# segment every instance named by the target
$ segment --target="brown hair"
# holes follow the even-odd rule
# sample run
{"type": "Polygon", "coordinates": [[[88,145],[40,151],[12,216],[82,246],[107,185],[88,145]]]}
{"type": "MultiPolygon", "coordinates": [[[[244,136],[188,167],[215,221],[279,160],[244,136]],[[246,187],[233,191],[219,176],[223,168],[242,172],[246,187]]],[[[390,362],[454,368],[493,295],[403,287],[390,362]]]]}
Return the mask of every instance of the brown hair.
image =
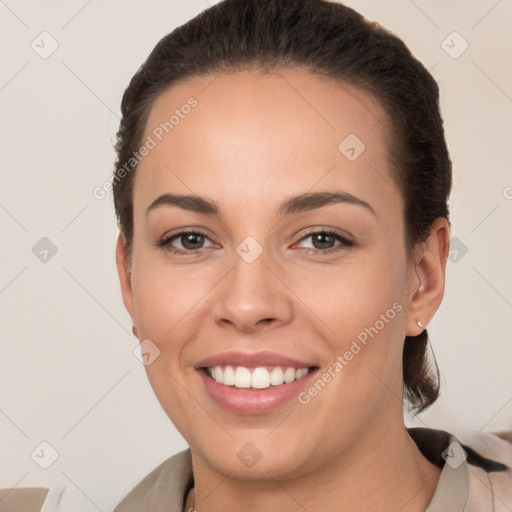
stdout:
{"type": "MultiPolygon", "coordinates": [[[[426,240],[434,220],[439,217],[449,218],[447,203],[452,184],[451,167],[439,109],[439,91],[436,81],[399,38],[377,24],[368,21],[355,11],[339,3],[323,0],[223,0],[177,28],[160,40],[133,77],[122,98],[122,117],[117,135],[116,151],[117,157],[113,183],[116,215],[130,255],[133,235],[133,185],[137,162],[131,157],[140,147],[150,109],[157,96],[180,80],[190,77],[252,68],[265,72],[274,68],[299,68],[364,90],[378,100],[386,112],[393,142],[388,149],[394,169],[395,179],[404,199],[405,245],[409,257],[416,243],[426,240]]],[[[420,412],[435,402],[439,395],[439,373],[436,362],[431,369],[428,356],[428,335],[425,329],[419,336],[405,338],[403,357],[404,397],[413,411],[420,412]]]]}

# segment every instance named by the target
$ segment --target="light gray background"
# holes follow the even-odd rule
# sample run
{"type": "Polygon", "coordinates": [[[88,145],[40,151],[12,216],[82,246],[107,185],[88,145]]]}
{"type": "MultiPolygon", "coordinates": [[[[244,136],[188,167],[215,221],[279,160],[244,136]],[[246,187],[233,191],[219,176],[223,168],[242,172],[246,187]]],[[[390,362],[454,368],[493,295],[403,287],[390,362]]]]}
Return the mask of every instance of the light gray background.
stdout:
{"type": "MultiPolygon", "coordinates": [[[[119,291],[113,255],[117,233],[111,197],[95,200],[91,191],[110,177],[114,160],[113,144],[118,125],[121,96],[134,72],[161,37],[208,6],[206,0],[140,1],[0,1],[0,36],[3,50],[0,71],[1,153],[0,221],[2,237],[0,271],[1,344],[0,371],[0,487],[63,486],[65,490],[60,510],[109,511],[144,475],[173,453],[187,446],[161,409],[133,352],[137,345],[119,291]],[[58,452],[58,459],[45,471],[30,456],[43,440],[58,452]],[[31,250],[42,237],[48,237],[58,248],[57,254],[43,264],[31,250]],[[51,42],[39,34],[47,30],[60,46],[45,60],[31,48],[32,41],[48,50],[51,42]]],[[[510,64],[512,5],[510,0],[449,1],[433,0],[351,0],[346,3],[400,35],[440,83],[448,143],[454,166],[454,190],[451,199],[453,233],[468,250],[448,263],[446,294],[441,308],[428,328],[442,375],[442,398],[429,412],[407,424],[442,428],[470,438],[483,429],[512,428],[512,346],[510,339],[512,296],[511,247],[512,188],[511,163],[512,74],[510,64]],[[455,59],[464,42],[451,32],[457,31],[470,47],[455,59]]],[[[51,452],[39,449],[39,462],[51,452]]]]}

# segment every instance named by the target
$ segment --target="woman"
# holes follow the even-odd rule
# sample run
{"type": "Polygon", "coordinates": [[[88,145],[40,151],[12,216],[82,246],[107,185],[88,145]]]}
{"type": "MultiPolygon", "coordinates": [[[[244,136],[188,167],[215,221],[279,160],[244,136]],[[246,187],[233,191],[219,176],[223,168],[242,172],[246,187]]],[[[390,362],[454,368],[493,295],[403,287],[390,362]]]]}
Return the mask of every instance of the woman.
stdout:
{"type": "Polygon", "coordinates": [[[403,426],[403,399],[413,412],[424,411],[439,395],[437,367],[429,361],[427,326],[442,301],[450,233],[448,199],[451,187],[451,166],[439,112],[437,83],[398,38],[341,4],[319,0],[223,0],[162,39],[133,78],[124,95],[113,186],[120,233],[116,252],[123,299],[141,346],[149,380],[164,410],[191,447],[156,467],[118,506],[115,511],[325,510],[376,511],[504,510],[512,506],[511,485],[512,445],[492,434],[484,436],[484,445],[463,445],[449,432],[403,426]]]}

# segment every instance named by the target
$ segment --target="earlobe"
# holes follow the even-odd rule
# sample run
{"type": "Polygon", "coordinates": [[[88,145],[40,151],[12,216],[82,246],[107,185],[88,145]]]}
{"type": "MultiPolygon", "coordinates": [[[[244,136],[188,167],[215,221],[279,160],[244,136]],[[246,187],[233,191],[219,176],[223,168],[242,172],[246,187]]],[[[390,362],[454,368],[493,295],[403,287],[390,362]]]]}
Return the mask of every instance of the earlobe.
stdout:
{"type": "Polygon", "coordinates": [[[422,333],[440,305],[444,294],[446,265],[449,248],[449,225],[446,218],[440,217],[432,224],[428,240],[418,245],[415,255],[414,273],[411,283],[406,334],[408,336],[416,336],[422,333]]]}
{"type": "Polygon", "coordinates": [[[116,248],[116,262],[120,284],[123,301],[126,309],[133,320],[133,301],[131,279],[131,272],[126,249],[126,244],[125,239],[122,233],[119,233],[116,248]]]}

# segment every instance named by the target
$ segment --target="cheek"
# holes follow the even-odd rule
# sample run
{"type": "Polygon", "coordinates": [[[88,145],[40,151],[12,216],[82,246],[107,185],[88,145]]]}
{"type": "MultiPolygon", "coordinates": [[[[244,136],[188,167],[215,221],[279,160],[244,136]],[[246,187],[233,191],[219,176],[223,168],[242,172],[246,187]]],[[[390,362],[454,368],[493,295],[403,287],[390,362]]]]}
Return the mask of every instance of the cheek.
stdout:
{"type": "Polygon", "coordinates": [[[182,330],[190,322],[190,318],[201,301],[207,282],[189,270],[176,266],[167,265],[156,258],[150,258],[141,253],[134,265],[133,278],[133,294],[134,316],[138,326],[140,335],[152,339],[159,345],[165,340],[172,340],[174,346],[187,335],[182,330]],[[174,334],[179,331],[180,335],[179,340],[174,334]]]}
{"type": "Polygon", "coordinates": [[[294,273],[293,290],[308,308],[303,307],[298,303],[300,309],[305,312],[309,309],[309,315],[323,321],[333,337],[345,343],[348,338],[356,338],[360,332],[378,322],[378,327],[382,328],[380,320],[381,315],[385,315],[386,327],[401,317],[396,310],[403,309],[403,265],[399,262],[393,263],[391,258],[387,260],[381,257],[374,259],[370,258],[348,261],[337,267],[320,267],[313,273],[303,269],[294,273]],[[401,306],[392,306],[398,302],[401,306]]]}
{"type": "Polygon", "coordinates": [[[405,335],[404,264],[395,253],[386,258],[381,251],[379,256],[350,261],[336,269],[328,268],[307,279],[296,278],[293,288],[297,295],[302,298],[314,314],[308,313],[312,321],[324,326],[323,332],[328,342],[331,361],[328,366],[338,361],[343,366],[342,379],[335,379],[339,386],[345,387],[361,392],[381,386],[381,381],[390,385],[398,378],[401,367],[401,356],[403,340],[405,335]]]}
{"type": "Polygon", "coordinates": [[[162,407],[179,430],[187,431],[187,414],[182,413],[190,408],[190,397],[184,389],[187,375],[182,373],[194,371],[184,366],[184,355],[198,335],[203,315],[199,315],[202,297],[205,293],[205,281],[189,276],[182,270],[165,265],[140,255],[138,259],[134,259],[133,286],[134,317],[141,342],[150,341],[157,356],[145,369],[150,383],[162,407]]]}

